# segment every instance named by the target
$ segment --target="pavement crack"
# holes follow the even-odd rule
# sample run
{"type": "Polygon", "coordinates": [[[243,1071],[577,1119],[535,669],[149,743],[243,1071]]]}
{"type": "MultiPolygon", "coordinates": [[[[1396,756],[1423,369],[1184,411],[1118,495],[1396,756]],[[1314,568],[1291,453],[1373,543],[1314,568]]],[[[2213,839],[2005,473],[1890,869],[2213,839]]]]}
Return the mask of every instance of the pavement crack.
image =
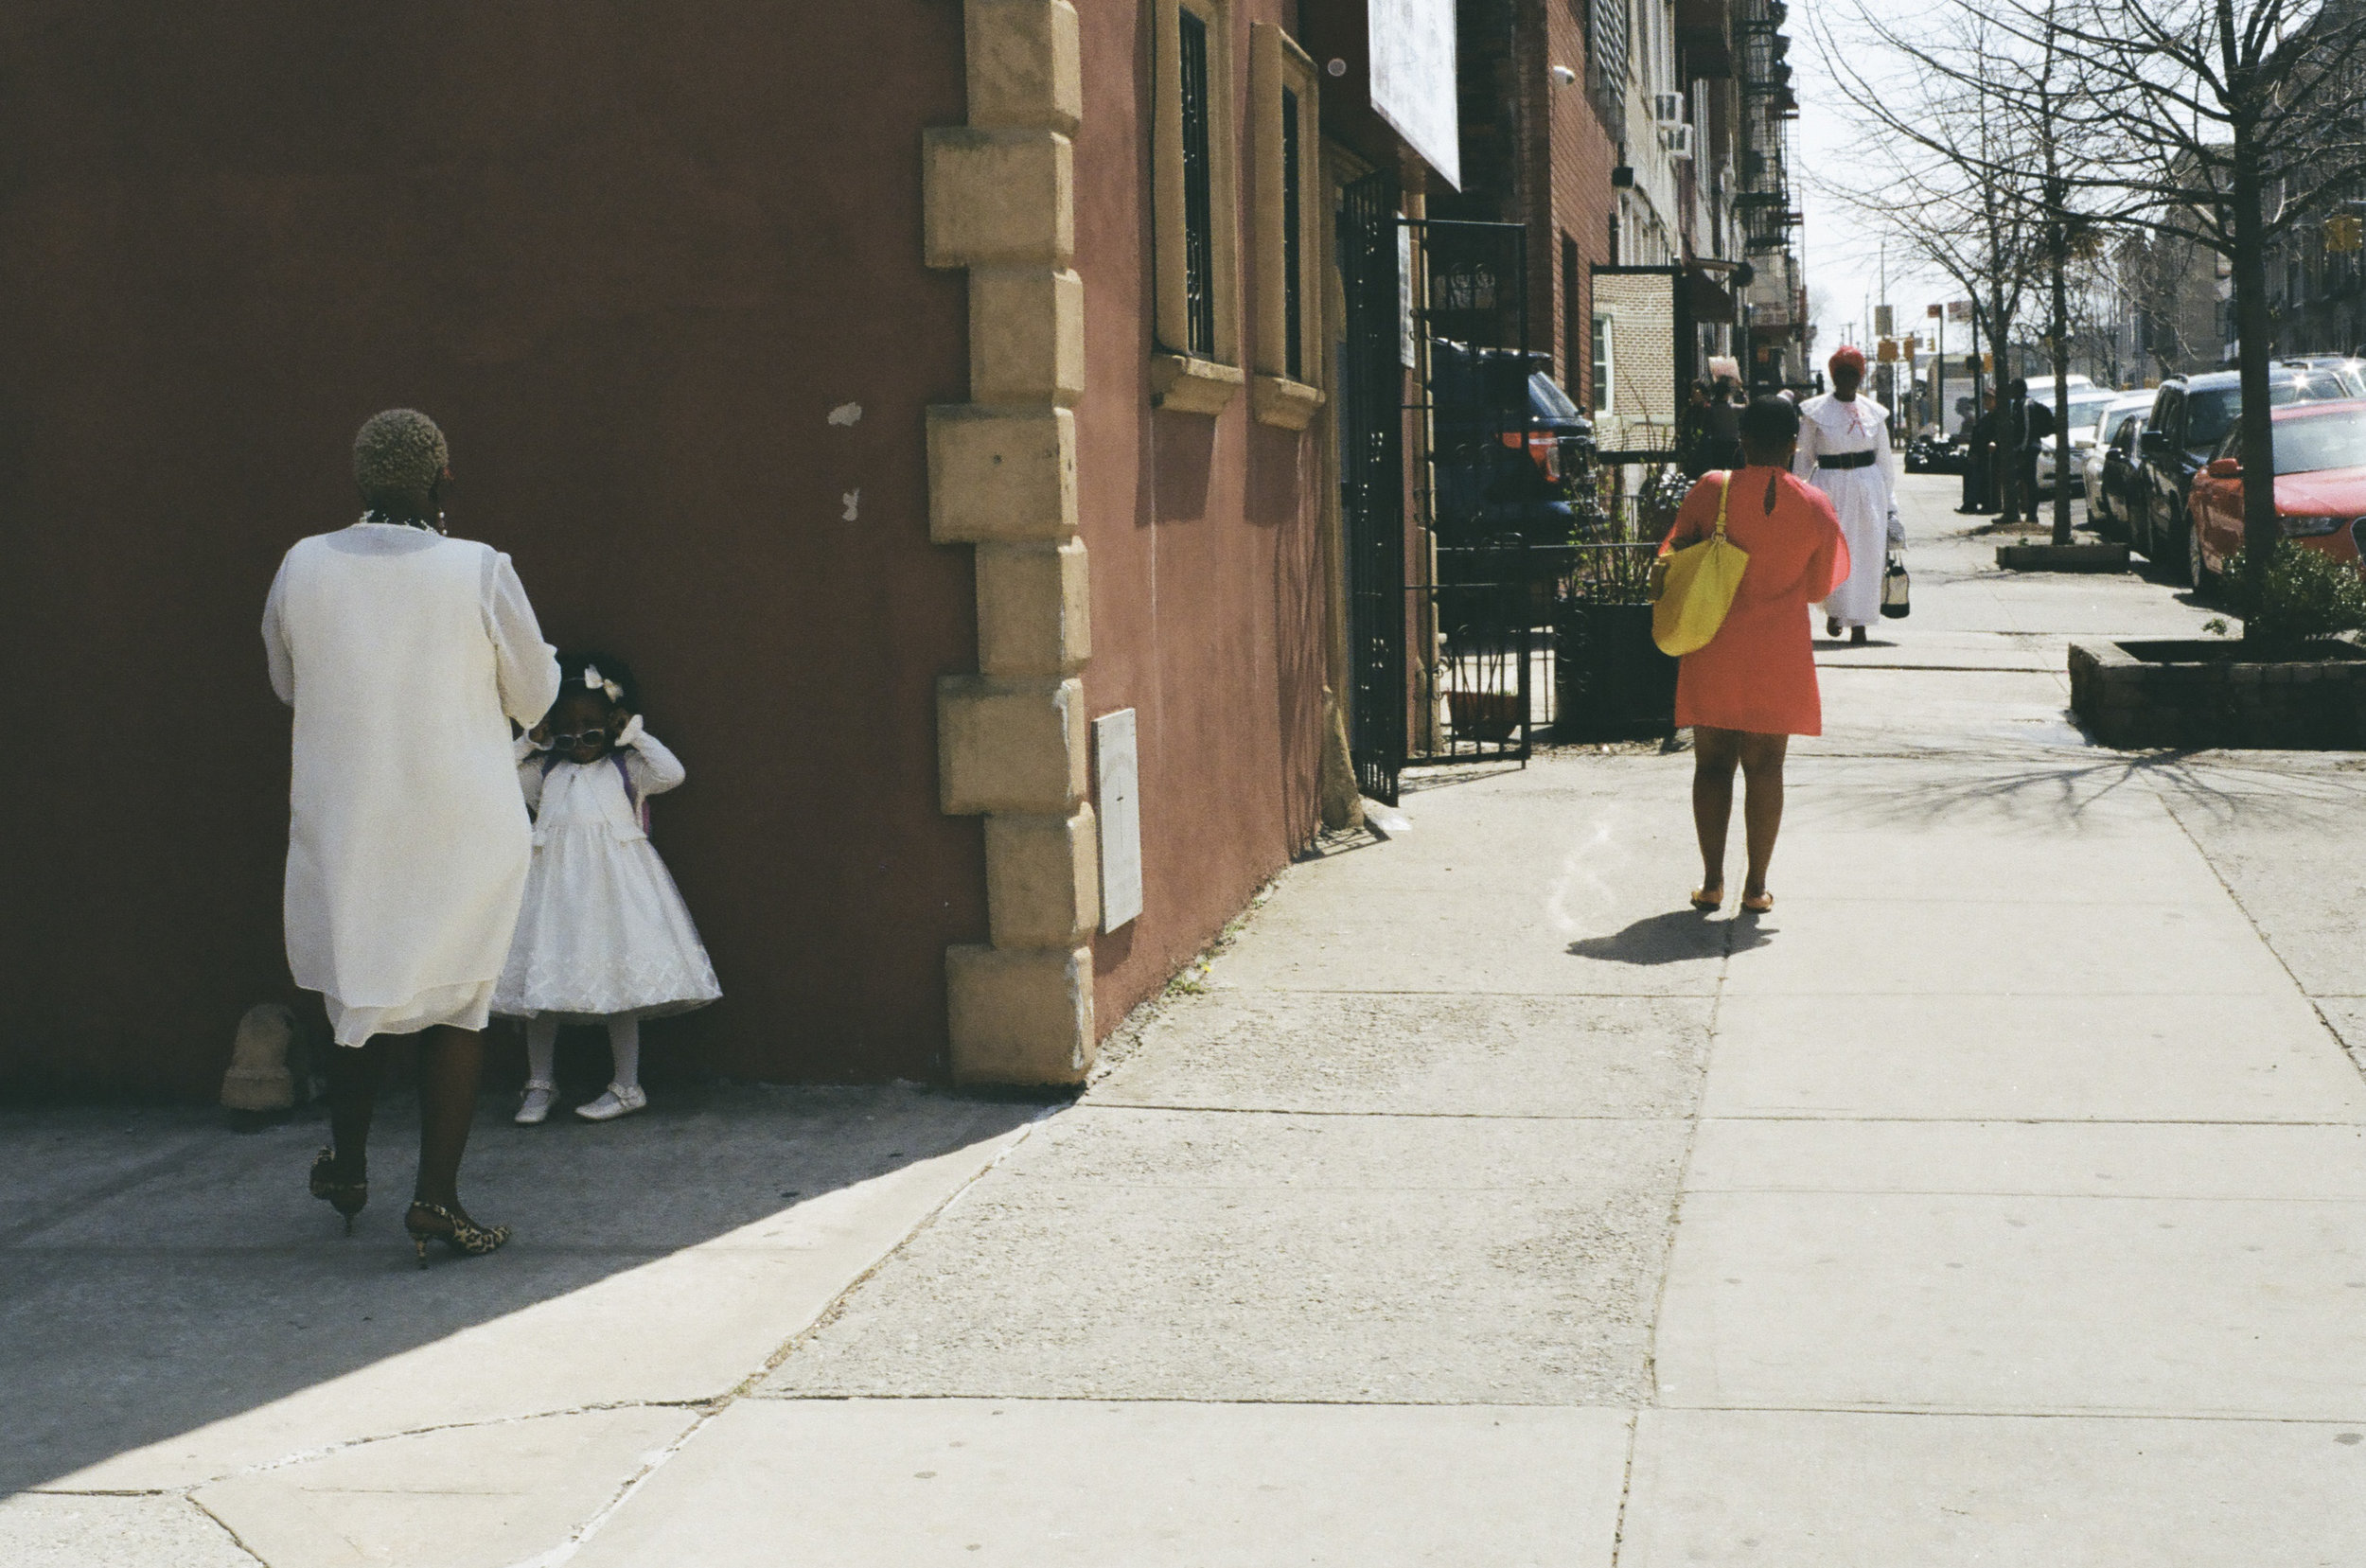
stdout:
{"type": "Polygon", "coordinates": [[[2222,891],[2250,926],[2256,940],[2269,952],[2308,1006],[2339,1051],[2362,1077],[2366,1077],[2366,1055],[2353,1048],[2322,1007],[2318,996],[2311,993],[2253,913],[2169,801],[2155,784],[2154,793],[2165,814],[2190,844],[2222,891]]]}
{"type": "Polygon", "coordinates": [[[244,1555],[257,1563],[268,1565],[265,1559],[238,1534],[235,1528],[197,1498],[192,1491],[181,1493],[185,1502],[201,1516],[214,1524],[244,1555]]]}

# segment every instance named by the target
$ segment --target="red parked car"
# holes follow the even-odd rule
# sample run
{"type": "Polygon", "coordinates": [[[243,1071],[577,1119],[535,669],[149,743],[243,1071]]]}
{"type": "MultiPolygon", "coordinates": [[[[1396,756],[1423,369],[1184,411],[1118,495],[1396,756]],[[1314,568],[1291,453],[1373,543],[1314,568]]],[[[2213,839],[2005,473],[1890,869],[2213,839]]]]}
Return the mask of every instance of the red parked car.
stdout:
{"type": "MultiPolygon", "coordinates": [[[[2366,399],[2289,404],[2272,409],[2276,506],[2287,538],[2353,564],[2361,561],[2357,528],[2366,524],[2366,399]]],[[[2239,424],[2229,432],[2193,483],[2189,500],[2189,547],[2195,584],[2211,582],[2243,542],[2244,467],[2239,424]]]]}

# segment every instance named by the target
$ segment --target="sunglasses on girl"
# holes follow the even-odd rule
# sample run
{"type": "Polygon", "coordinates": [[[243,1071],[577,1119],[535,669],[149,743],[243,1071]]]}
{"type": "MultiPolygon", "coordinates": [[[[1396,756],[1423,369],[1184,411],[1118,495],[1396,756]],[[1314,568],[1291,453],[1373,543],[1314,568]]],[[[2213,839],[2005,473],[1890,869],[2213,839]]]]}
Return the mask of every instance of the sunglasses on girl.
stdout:
{"type": "Polygon", "coordinates": [[[610,737],[607,729],[596,729],[585,731],[554,733],[550,737],[551,745],[556,749],[567,749],[579,746],[607,742],[610,737]]]}

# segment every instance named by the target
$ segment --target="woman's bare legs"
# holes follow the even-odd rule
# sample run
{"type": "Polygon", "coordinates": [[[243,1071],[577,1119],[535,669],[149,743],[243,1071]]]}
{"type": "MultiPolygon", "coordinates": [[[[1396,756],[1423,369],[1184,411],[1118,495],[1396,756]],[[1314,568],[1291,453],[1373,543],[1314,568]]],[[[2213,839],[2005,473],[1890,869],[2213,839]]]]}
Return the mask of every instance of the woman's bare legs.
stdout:
{"type": "Polygon", "coordinates": [[[1747,781],[1744,818],[1747,862],[1743,897],[1762,896],[1782,815],[1784,796],[1782,772],[1789,738],[1698,726],[1694,731],[1695,770],[1692,792],[1694,817],[1704,867],[1704,892],[1722,892],[1724,860],[1732,808],[1735,772],[1738,766],[1747,781]]]}
{"type": "MultiPolygon", "coordinates": [[[[438,1026],[417,1037],[421,1126],[419,1161],[414,1199],[465,1213],[457,1195],[457,1174],[472,1125],[483,1058],[481,1036],[475,1031],[438,1026]]],[[[361,1048],[338,1047],[328,1060],[329,1096],[336,1174],[341,1181],[362,1179],[383,1039],[381,1035],[361,1048]]]]}
{"type": "Polygon", "coordinates": [[[1750,900],[1765,894],[1767,874],[1780,825],[1784,803],[1783,770],[1789,737],[1785,735],[1740,734],[1739,762],[1747,784],[1744,812],[1747,862],[1743,897],[1750,900]]]}
{"type": "Polygon", "coordinates": [[[465,1216],[457,1192],[457,1174],[472,1126],[483,1061],[482,1039],[478,1032],[442,1025],[421,1034],[419,1055],[421,1135],[418,1172],[414,1200],[439,1205],[465,1216]]]}
{"type": "Polygon", "coordinates": [[[1704,727],[1694,728],[1695,770],[1692,788],[1693,811],[1704,870],[1703,893],[1722,894],[1723,868],[1733,796],[1733,781],[1743,735],[1740,731],[1704,727]]]}

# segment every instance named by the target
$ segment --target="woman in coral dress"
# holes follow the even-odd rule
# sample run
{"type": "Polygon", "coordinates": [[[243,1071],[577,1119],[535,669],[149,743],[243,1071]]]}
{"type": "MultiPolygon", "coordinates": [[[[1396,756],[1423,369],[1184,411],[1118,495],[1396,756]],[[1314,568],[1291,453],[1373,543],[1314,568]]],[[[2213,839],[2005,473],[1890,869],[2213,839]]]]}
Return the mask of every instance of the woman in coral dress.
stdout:
{"type": "Polygon", "coordinates": [[[1723,904],[1725,851],[1737,766],[1748,782],[1744,812],[1747,863],[1741,907],[1762,913],[1774,905],[1764,884],[1784,805],[1782,769],[1790,735],[1820,735],[1822,719],[1808,610],[1850,576],[1850,553],[1830,498],[1790,473],[1801,425],[1798,407],[1778,397],[1754,400],[1739,418],[1744,467],[1730,473],[1708,473],[1689,492],[1662,548],[1664,554],[1710,537],[1723,501],[1727,537],[1750,557],[1730,610],[1712,642],[1680,661],[1675,722],[1694,730],[1696,764],[1692,802],[1705,875],[1690,901],[1704,912],[1723,904]]]}

